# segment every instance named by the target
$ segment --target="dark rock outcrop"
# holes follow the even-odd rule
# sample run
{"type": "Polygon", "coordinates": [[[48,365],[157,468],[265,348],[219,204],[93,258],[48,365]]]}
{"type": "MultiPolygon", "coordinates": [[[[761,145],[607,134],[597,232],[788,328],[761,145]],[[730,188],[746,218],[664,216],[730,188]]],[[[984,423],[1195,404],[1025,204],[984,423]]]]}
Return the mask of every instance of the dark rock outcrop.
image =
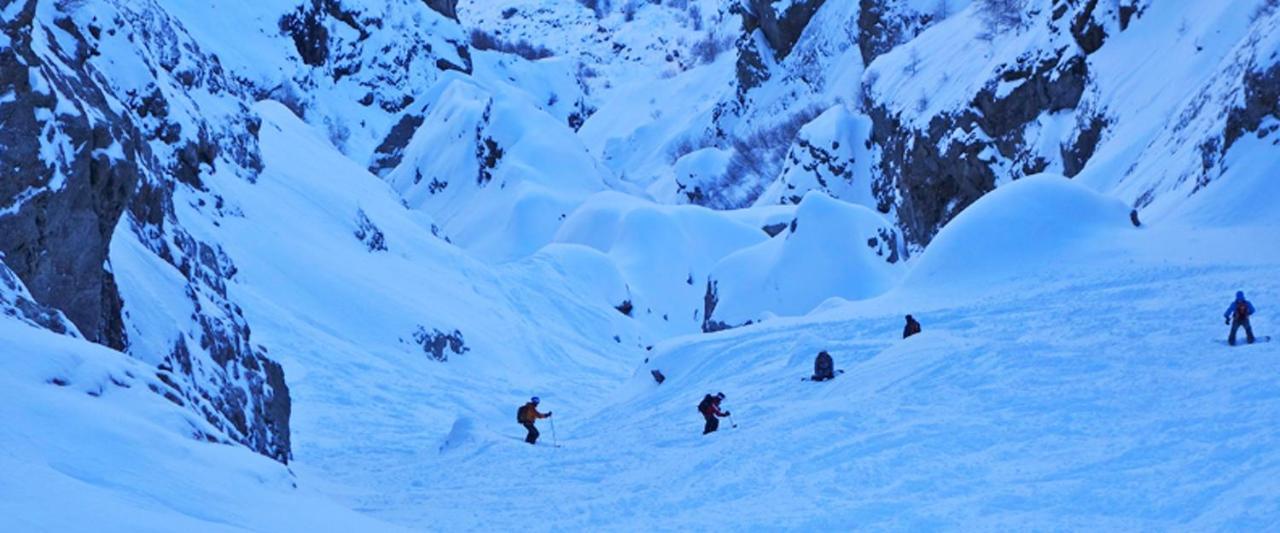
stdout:
{"type": "MultiPolygon", "coordinates": [[[[927,128],[918,126],[922,121],[888,102],[863,101],[873,122],[872,142],[880,148],[878,174],[872,186],[879,210],[884,213],[896,212],[908,247],[918,249],[928,244],[939,229],[952,218],[995,187],[999,179],[1015,179],[1046,170],[1052,162],[1035,150],[1026,137],[1027,128],[1041,116],[1078,109],[1090,81],[1086,54],[1101,48],[1107,34],[1104,25],[1096,20],[1103,15],[1093,0],[1059,0],[1049,22],[1051,30],[1069,43],[1054,49],[1030,49],[1010,64],[1002,65],[964,107],[945,110],[928,117],[927,128]]],[[[1092,156],[1108,125],[1106,117],[1088,110],[1077,117],[1077,130],[1060,148],[1061,165],[1066,175],[1077,175],[1092,156]]]]}
{"type": "Polygon", "coordinates": [[[790,0],[784,12],[778,13],[774,6],[780,0],[746,0],[747,9],[741,11],[744,27],[748,35],[757,28],[761,30],[774,53],[776,59],[780,60],[788,56],[815,13],[824,4],[826,0],[790,0]]]}
{"type": "Polygon", "coordinates": [[[713,318],[715,310],[719,302],[718,289],[718,282],[709,280],[704,297],[703,319],[701,329],[703,333],[711,333],[749,325],[754,322],[749,320],[740,324],[730,324],[713,318]]]}
{"type": "Polygon", "coordinates": [[[1244,74],[1243,104],[1231,109],[1228,114],[1224,134],[1223,151],[1229,150],[1239,138],[1248,132],[1258,131],[1264,119],[1270,117],[1280,119],[1280,63],[1276,63],[1266,68],[1252,68],[1244,74]]]}
{"type": "MultiPolygon", "coordinates": [[[[4,179],[0,180],[0,252],[37,301],[64,311],[89,340],[122,350],[127,341],[120,315],[121,301],[107,258],[109,240],[139,178],[135,156],[138,132],[109,107],[106,96],[82,69],[60,67],[37,54],[31,44],[37,33],[50,31],[34,23],[36,1],[26,0],[14,18],[4,22],[2,30],[12,44],[0,49],[0,93],[13,96],[0,101],[0,147],[0,168],[4,168],[4,179]],[[122,157],[112,157],[111,146],[123,146],[122,157]],[[44,160],[42,153],[56,153],[55,160],[44,160]],[[101,120],[90,120],[90,113],[100,113],[101,120]]],[[[86,44],[69,51],[60,49],[57,40],[47,35],[51,49],[70,67],[82,66],[89,48],[86,44]]]]}
{"type": "Polygon", "coordinates": [[[17,276],[4,263],[2,254],[0,254],[0,314],[23,321],[31,326],[74,337],[80,336],[76,328],[61,311],[41,304],[35,301],[17,276]]]}
{"type": "Polygon", "coordinates": [[[376,175],[382,176],[399,165],[403,158],[403,150],[410,142],[414,134],[424,121],[424,115],[413,113],[406,113],[395,125],[375,150],[374,157],[368,170],[376,175]]]}
{"type": "Polygon", "coordinates": [[[457,8],[458,0],[424,0],[425,4],[430,8],[444,16],[456,20],[458,20],[457,8]]]}
{"type": "Polygon", "coordinates": [[[901,0],[859,0],[859,7],[857,43],[864,65],[870,65],[873,60],[914,37],[933,23],[937,22],[941,13],[917,13],[901,0]]]}
{"type": "Polygon", "coordinates": [[[438,329],[427,330],[425,326],[419,326],[413,335],[413,342],[420,347],[427,356],[435,361],[444,362],[448,361],[449,351],[456,355],[461,355],[469,352],[470,348],[465,346],[465,342],[462,333],[456,329],[451,332],[443,332],[438,329]]]}
{"type": "Polygon", "coordinates": [[[116,25],[109,33],[62,10],[80,10],[80,3],[49,5],[51,20],[38,19],[35,0],[8,6],[14,15],[0,27],[11,45],[0,49],[0,93],[13,95],[1,101],[0,160],[7,172],[0,184],[0,251],[34,298],[19,298],[12,308],[36,324],[59,332],[55,309],[62,311],[87,339],[151,360],[164,360],[156,372],[172,390],[157,392],[203,416],[230,439],[284,463],[290,458],[289,399],[282,369],[249,341],[250,327],[226,291],[238,271],[221,247],[189,232],[178,217],[174,196],[180,191],[193,212],[214,222],[237,212],[205,184],[205,176],[215,171],[253,182],[262,167],[255,137],[259,123],[243,102],[252,101],[246,88],[224,72],[216,58],[204,54],[162,10],[132,10],[128,4],[105,6],[99,16],[111,16],[116,25]],[[151,332],[167,328],[175,339],[168,353],[151,353],[144,343],[130,343],[125,334],[128,318],[110,266],[110,244],[117,239],[136,240],[150,255],[142,259],[173,270],[181,284],[158,280],[154,289],[184,294],[192,309],[190,316],[173,316],[173,323],[143,324],[151,332]],[[151,78],[119,80],[93,63],[100,40],[111,38],[127,53],[137,53],[151,78]],[[193,92],[230,101],[235,113],[218,117],[192,116],[193,102],[172,102],[193,92]]]}

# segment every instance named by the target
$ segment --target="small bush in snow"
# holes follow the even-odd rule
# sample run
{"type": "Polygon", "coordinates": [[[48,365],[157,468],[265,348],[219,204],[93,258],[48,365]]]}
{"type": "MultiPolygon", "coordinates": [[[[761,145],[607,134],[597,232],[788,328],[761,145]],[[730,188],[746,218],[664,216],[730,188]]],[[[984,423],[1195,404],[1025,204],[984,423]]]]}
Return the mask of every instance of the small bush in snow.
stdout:
{"type": "Polygon", "coordinates": [[[824,109],[822,105],[814,104],[793,113],[781,122],[771,127],[760,130],[746,137],[735,137],[732,143],[734,152],[729,161],[726,177],[730,182],[740,182],[744,177],[752,175],[764,178],[772,178],[778,175],[783,157],[802,127],[817,117],[824,109]]]}
{"type": "Polygon", "coordinates": [[[324,121],[329,139],[332,145],[340,151],[346,152],[346,144],[350,137],[350,129],[340,119],[325,117],[324,121]]]}
{"type": "Polygon", "coordinates": [[[516,42],[509,42],[501,39],[480,29],[473,29],[470,36],[472,47],[479,50],[490,50],[517,55],[528,60],[535,60],[548,58],[555,55],[552,51],[544,47],[533,44],[523,39],[516,42]]]}
{"type": "Polygon", "coordinates": [[[1029,22],[1026,13],[1026,0],[978,0],[977,5],[978,11],[986,25],[986,34],[993,35],[1003,33],[1007,31],[1024,29],[1029,22]]]}
{"type": "Polygon", "coordinates": [[[671,145],[668,150],[668,159],[673,164],[681,158],[695,151],[712,146],[715,143],[705,135],[700,137],[689,135],[681,138],[671,145]]]}
{"type": "Polygon", "coordinates": [[[913,47],[908,50],[908,59],[904,66],[904,73],[913,76],[918,73],[921,60],[917,49],[913,47]]]}
{"type": "Polygon", "coordinates": [[[385,236],[381,230],[374,224],[363,209],[358,209],[354,236],[359,240],[364,243],[370,252],[383,251],[387,251],[385,236]]]}
{"type": "Polygon", "coordinates": [[[701,64],[709,64],[713,62],[718,58],[720,54],[729,49],[733,44],[733,39],[730,37],[723,37],[712,31],[693,44],[690,51],[692,56],[701,64]]]}

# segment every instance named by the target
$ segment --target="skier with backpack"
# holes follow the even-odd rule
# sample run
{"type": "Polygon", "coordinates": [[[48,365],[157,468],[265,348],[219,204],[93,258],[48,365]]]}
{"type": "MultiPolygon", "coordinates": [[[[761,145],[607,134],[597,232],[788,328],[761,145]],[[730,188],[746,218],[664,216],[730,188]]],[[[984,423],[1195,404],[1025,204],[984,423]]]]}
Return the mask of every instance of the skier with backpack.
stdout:
{"type": "Polygon", "coordinates": [[[732,415],[729,412],[720,410],[721,401],[726,397],[722,392],[715,395],[707,394],[699,404],[698,407],[699,412],[703,415],[706,422],[704,428],[704,435],[717,431],[719,424],[717,417],[728,417],[732,415]]]}
{"type": "Polygon", "coordinates": [[[540,402],[540,398],[535,396],[527,403],[518,409],[517,416],[517,421],[529,431],[524,441],[532,445],[535,444],[540,435],[535,425],[536,420],[551,417],[553,412],[541,413],[536,409],[540,402]]]}
{"type": "Polygon", "coordinates": [[[834,367],[834,363],[832,357],[825,351],[821,351],[817,356],[814,363],[814,374],[810,381],[823,381],[835,378],[834,367]]]}
{"type": "Polygon", "coordinates": [[[1238,329],[1243,326],[1246,333],[1246,339],[1249,344],[1253,344],[1256,339],[1250,323],[1250,316],[1255,313],[1255,308],[1245,297],[1243,291],[1236,292],[1236,298],[1228,308],[1224,314],[1224,318],[1231,327],[1228,340],[1228,344],[1232,346],[1236,345],[1236,340],[1238,329]]]}
{"type": "Polygon", "coordinates": [[[917,321],[909,314],[905,316],[906,324],[904,328],[903,338],[905,339],[921,332],[922,331],[921,324],[917,321]]]}

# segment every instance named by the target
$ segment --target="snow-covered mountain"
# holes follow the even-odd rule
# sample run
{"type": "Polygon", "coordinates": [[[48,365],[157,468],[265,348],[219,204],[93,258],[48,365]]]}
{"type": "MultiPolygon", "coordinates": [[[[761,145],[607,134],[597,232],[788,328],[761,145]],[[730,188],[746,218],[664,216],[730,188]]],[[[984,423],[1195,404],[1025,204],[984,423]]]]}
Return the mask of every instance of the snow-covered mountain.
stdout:
{"type": "Polygon", "coordinates": [[[1049,528],[1264,529],[1278,520],[1275,343],[1225,351],[1212,327],[1235,290],[1245,288],[1261,310],[1252,326],[1268,336],[1268,303],[1280,298],[1280,218],[1273,175],[1280,167],[1280,5],[1273,0],[1174,2],[1142,0],[280,0],[233,4],[203,0],[0,0],[0,399],[1,525],[16,530],[651,529],[1049,528]],[[562,423],[543,432],[564,448],[525,447],[509,412],[537,394],[562,423]],[[704,439],[693,405],[715,390],[727,393],[738,423],[704,439]],[[801,383],[816,352],[829,350],[846,374],[827,384],[801,383]],[[903,341],[897,331],[906,312],[923,319],[925,334],[903,341]]]}

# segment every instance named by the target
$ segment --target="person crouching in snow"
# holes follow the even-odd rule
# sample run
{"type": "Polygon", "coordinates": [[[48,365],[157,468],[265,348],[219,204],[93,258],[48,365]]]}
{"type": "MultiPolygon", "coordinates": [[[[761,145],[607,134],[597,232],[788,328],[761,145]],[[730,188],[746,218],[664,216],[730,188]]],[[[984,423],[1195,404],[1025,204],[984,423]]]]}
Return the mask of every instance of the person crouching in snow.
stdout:
{"type": "Polygon", "coordinates": [[[825,351],[821,351],[815,359],[815,367],[814,374],[810,379],[817,382],[834,379],[834,365],[833,360],[829,353],[825,351]]]}
{"type": "Polygon", "coordinates": [[[908,314],[905,318],[906,322],[904,329],[903,338],[905,339],[917,334],[921,333],[922,329],[920,323],[914,319],[912,315],[908,314]]]}

